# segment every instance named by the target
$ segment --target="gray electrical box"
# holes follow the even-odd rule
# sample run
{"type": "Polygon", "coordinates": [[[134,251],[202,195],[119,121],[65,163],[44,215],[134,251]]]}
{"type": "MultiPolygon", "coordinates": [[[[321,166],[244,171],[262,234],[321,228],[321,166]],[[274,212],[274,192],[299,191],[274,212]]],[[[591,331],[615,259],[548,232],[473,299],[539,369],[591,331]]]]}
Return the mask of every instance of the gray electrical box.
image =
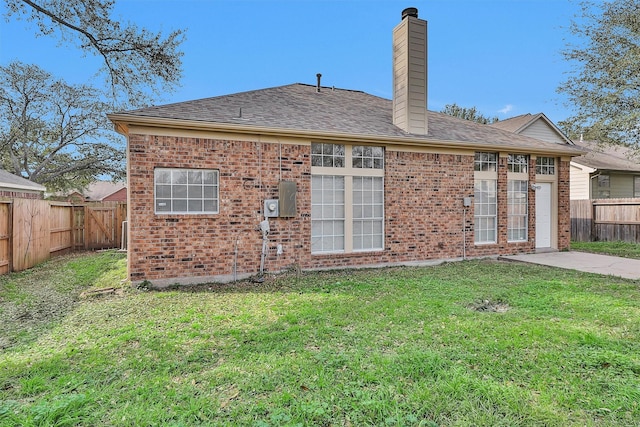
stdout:
{"type": "Polygon", "coordinates": [[[463,200],[463,206],[466,207],[470,207],[472,203],[472,201],[471,197],[464,197],[463,200]]]}
{"type": "Polygon", "coordinates": [[[271,217],[278,217],[279,215],[279,201],[276,199],[268,199],[264,201],[264,216],[268,218],[271,217]]]}
{"type": "Polygon", "coordinates": [[[279,198],[280,202],[279,217],[295,217],[297,213],[296,200],[297,186],[295,182],[289,181],[279,181],[279,198]]]}

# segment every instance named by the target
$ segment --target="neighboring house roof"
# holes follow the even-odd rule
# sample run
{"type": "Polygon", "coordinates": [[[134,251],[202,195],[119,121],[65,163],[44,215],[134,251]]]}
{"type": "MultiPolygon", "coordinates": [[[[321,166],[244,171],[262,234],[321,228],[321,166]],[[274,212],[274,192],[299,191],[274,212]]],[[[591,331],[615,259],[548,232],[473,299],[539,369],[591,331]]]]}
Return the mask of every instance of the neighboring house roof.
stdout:
{"type": "Polygon", "coordinates": [[[581,146],[588,154],[573,158],[572,163],[588,167],[595,170],[603,170],[629,172],[635,172],[640,173],[640,159],[636,157],[634,158],[632,150],[623,146],[604,146],[594,141],[583,141],[581,146]]]}
{"type": "Polygon", "coordinates": [[[282,135],[299,135],[311,138],[328,138],[355,141],[378,141],[412,145],[482,149],[524,149],[533,153],[551,153],[575,156],[583,153],[571,145],[555,144],[444,114],[428,111],[428,135],[407,134],[392,123],[392,101],[359,91],[324,87],[318,92],[316,86],[299,83],[288,85],[197,100],[152,107],[109,115],[110,119],[125,132],[128,125],[149,125],[168,128],[179,128],[282,135]]]}
{"type": "Polygon", "coordinates": [[[12,174],[5,170],[0,169],[0,187],[7,189],[19,191],[43,192],[47,189],[45,187],[39,184],[33,182],[25,178],[12,174]]]}
{"type": "Polygon", "coordinates": [[[540,120],[544,122],[556,132],[558,136],[568,144],[573,144],[573,142],[550,120],[543,113],[533,114],[528,113],[522,115],[499,121],[492,123],[489,126],[515,133],[520,134],[535,123],[540,120]]]}
{"type": "Polygon", "coordinates": [[[121,182],[113,183],[115,182],[101,181],[95,181],[89,185],[87,189],[83,193],[87,200],[96,201],[101,201],[117,192],[122,190],[126,188],[126,184],[121,182]]]}

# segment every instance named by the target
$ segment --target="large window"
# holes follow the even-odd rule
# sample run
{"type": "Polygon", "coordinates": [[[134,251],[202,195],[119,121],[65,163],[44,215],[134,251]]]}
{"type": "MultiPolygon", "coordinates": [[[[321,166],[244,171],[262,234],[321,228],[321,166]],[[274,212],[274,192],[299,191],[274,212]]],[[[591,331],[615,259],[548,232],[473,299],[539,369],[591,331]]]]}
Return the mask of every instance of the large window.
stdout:
{"type": "Polygon", "coordinates": [[[345,181],[343,176],[312,176],[312,252],[335,252],[344,250],[345,220],[345,181]]]}
{"type": "Polygon", "coordinates": [[[475,244],[481,244],[496,243],[497,235],[497,171],[498,157],[497,153],[483,152],[476,152],[474,162],[474,196],[475,244]]]}
{"type": "Polygon", "coordinates": [[[508,241],[514,242],[527,240],[528,218],[528,181],[524,180],[509,180],[507,186],[507,201],[508,225],[507,229],[508,237],[508,241]]]}
{"type": "Polygon", "coordinates": [[[357,146],[321,143],[312,143],[312,208],[311,221],[312,225],[311,248],[312,253],[350,252],[380,250],[384,249],[384,147],[368,146],[357,146]]]}
{"type": "Polygon", "coordinates": [[[154,170],[155,200],[155,213],[160,214],[169,214],[173,213],[184,214],[206,214],[219,213],[219,172],[215,170],[193,169],[172,169],[158,168],[154,170]]]}
{"type": "Polygon", "coordinates": [[[383,218],[383,186],[382,177],[353,177],[353,248],[355,251],[362,250],[369,250],[382,249],[382,245],[383,237],[382,233],[384,216],[383,218]]]}
{"type": "Polygon", "coordinates": [[[475,239],[475,243],[495,243],[497,232],[497,207],[496,180],[475,180],[474,187],[474,193],[475,239]]]}

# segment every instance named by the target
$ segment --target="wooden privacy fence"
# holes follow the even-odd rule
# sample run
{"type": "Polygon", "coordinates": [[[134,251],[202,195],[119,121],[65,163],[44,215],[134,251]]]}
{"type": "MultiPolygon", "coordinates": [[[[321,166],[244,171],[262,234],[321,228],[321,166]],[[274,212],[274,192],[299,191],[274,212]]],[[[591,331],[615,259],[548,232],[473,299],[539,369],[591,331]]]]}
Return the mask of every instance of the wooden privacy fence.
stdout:
{"type": "Polygon", "coordinates": [[[584,200],[574,200],[570,201],[571,209],[571,238],[575,241],[622,241],[640,243],[640,198],[632,199],[606,199],[584,200]]]}
{"type": "Polygon", "coordinates": [[[91,203],[80,205],[43,200],[13,199],[6,201],[0,201],[0,274],[27,269],[56,255],[78,250],[120,248],[122,244],[122,222],[126,220],[127,204],[121,202],[91,203]]]}

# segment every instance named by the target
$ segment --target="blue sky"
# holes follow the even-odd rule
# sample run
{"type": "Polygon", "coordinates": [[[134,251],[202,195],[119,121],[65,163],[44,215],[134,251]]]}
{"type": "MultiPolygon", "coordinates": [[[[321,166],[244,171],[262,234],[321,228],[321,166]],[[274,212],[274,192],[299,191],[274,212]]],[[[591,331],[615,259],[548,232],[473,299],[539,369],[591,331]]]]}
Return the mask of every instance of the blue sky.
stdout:
{"type": "MultiPolygon", "coordinates": [[[[554,122],[567,118],[571,113],[556,90],[571,67],[561,59],[560,52],[571,38],[568,28],[580,5],[574,0],[425,0],[404,2],[381,0],[299,0],[295,1],[217,0],[116,0],[116,16],[155,31],[187,30],[183,50],[184,75],[179,89],[165,97],[162,103],[183,101],[293,83],[315,84],[317,73],[322,73],[322,85],[363,91],[391,99],[391,33],[405,7],[418,7],[420,18],[428,21],[429,92],[428,109],[438,111],[451,102],[466,107],[474,106],[485,115],[506,118],[521,114],[543,112],[554,122]]],[[[33,23],[13,20],[0,22],[0,64],[5,65],[14,60],[36,64],[55,75],[73,83],[85,82],[94,76],[100,65],[96,57],[85,57],[72,45],[59,45],[57,38],[37,36],[33,23]]]]}

